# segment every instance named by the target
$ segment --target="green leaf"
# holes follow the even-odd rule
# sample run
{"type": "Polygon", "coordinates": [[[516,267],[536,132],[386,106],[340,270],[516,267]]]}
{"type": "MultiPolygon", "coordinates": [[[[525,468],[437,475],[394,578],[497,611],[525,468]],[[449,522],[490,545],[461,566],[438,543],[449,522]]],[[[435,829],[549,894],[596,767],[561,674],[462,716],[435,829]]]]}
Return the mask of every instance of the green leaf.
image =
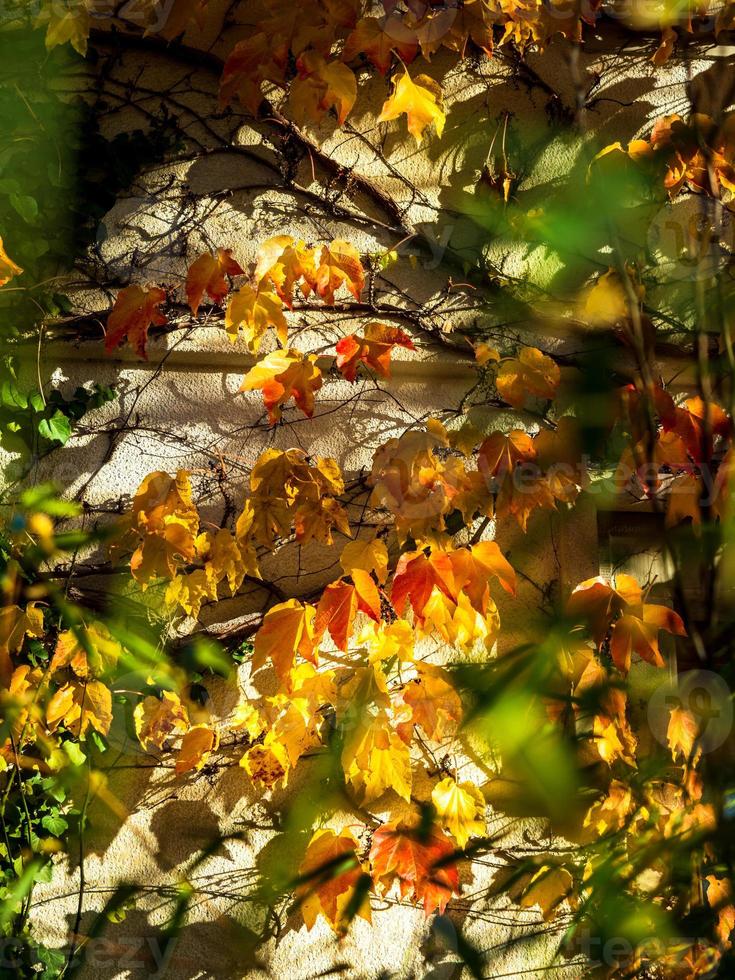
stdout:
{"type": "Polygon", "coordinates": [[[68,828],[68,823],[61,815],[53,813],[43,817],[41,823],[44,828],[55,837],[61,837],[68,828]]]}
{"type": "Polygon", "coordinates": [[[50,418],[41,420],[38,425],[39,434],[44,438],[50,441],[55,441],[63,445],[67,442],[71,435],[71,424],[69,419],[62,412],[57,410],[50,418]]]}
{"type": "Polygon", "coordinates": [[[15,210],[28,224],[32,224],[38,216],[38,204],[35,198],[28,195],[17,194],[13,193],[9,199],[11,205],[15,210]]]}

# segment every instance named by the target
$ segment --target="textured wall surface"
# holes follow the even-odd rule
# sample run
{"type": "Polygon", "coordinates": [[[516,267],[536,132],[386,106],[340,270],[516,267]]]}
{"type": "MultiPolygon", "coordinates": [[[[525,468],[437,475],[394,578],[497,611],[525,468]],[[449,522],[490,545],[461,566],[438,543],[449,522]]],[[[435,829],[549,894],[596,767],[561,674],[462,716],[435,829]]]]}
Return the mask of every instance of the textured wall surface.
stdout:
{"type": "MultiPolygon", "coordinates": [[[[579,342],[554,323],[509,322],[498,289],[462,288],[462,252],[483,248],[489,269],[524,278],[530,290],[549,287],[559,270],[543,245],[528,250],[497,241],[486,245],[475,215],[479,177],[505,112],[510,114],[508,150],[512,167],[515,147],[536,140],[542,149],[518,186],[542,207],[546,189],[562,178],[586,141],[636,137],[663,111],[686,110],[687,69],[650,66],[651,43],[609,38],[590,38],[576,63],[559,43],[521,67],[506,56],[457,66],[437,55],[428,70],[444,84],[449,115],[443,141],[433,136],[418,150],[401,123],[375,123],[388,86],[379,76],[371,79],[346,127],[338,131],[332,122],[306,134],[318,153],[266,120],[256,123],[237,113],[216,113],[216,56],[229,46],[220,40],[208,54],[181,56],[153,43],[102,42],[100,113],[109,134],[146,126],[166,107],[186,131],[187,143],[144,175],[110,210],[74,298],[80,315],[78,336],[50,340],[40,352],[45,369],[59,368],[65,385],[93,380],[117,384],[121,399],[86,420],[68,448],[44,462],[36,478],[52,477],[90,507],[90,519],[104,519],[153,470],[191,470],[201,511],[217,527],[229,502],[240,503],[248,470],[265,447],[299,447],[338,459],[348,478],[369,466],[375,447],[439,411],[456,406],[475,383],[472,354],[463,334],[482,334],[504,345],[530,333],[548,350],[579,342]],[[243,269],[253,260],[259,241],[281,232],[314,242],[346,237],[365,253],[379,253],[404,240],[399,261],[376,275],[372,295],[379,314],[346,301],[336,310],[297,309],[290,319],[295,347],[321,351],[325,381],[312,422],[290,408],[277,428],[264,426],[260,393],[238,394],[241,377],[252,362],[243,344],[230,345],[219,317],[194,328],[183,306],[174,326],[151,340],[149,361],[140,363],[127,349],[105,357],[97,315],[106,310],[116,287],[129,282],[182,282],[187,263],[210,246],[231,247],[243,269]],[[366,318],[398,322],[416,338],[417,352],[397,351],[392,381],[347,383],[331,369],[334,342],[366,318]],[[561,115],[578,113],[580,129],[549,143],[549,133],[561,115]],[[576,104],[575,72],[589,94],[582,112],[576,104]],[[126,86],[130,78],[138,79],[134,98],[126,86]]],[[[308,978],[337,974],[352,978],[454,977],[456,957],[444,952],[432,963],[432,921],[390,897],[376,907],[372,926],[360,920],[340,945],[323,921],[308,933],[297,911],[279,923],[280,934],[252,959],[246,930],[262,926],[248,895],[257,874],[257,853],[269,841],[273,807],[291,794],[317,793],[304,762],[286,791],[260,802],[239,767],[183,780],[139,752],[123,725],[112,732],[115,761],[108,788],[118,808],[94,801],[86,847],[85,921],[121,880],[145,881],[150,892],[90,955],[86,976],[105,978],[154,975],[180,978],[257,976],[308,978]],[[218,832],[247,831],[246,840],[232,841],[193,873],[200,891],[189,925],[175,949],[160,949],[156,930],[167,910],[160,893],[175,888],[192,858],[218,832]]],[[[490,976],[577,976],[581,968],[567,964],[542,973],[553,956],[563,919],[544,925],[538,913],[487,900],[485,892],[497,862],[485,859],[466,869],[463,893],[451,913],[481,950],[492,951],[490,976]],[[527,935],[528,942],[510,947],[510,938],[527,935]]],[[[501,607],[506,629],[516,639],[536,623],[537,588],[567,575],[596,574],[594,516],[570,528],[544,514],[534,519],[527,537],[512,535],[502,544],[525,577],[518,599],[501,607]]],[[[32,915],[49,941],[62,943],[75,915],[79,876],[73,855],[61,862],[54,883],[39,895],[32,915]]],[[[271,560],[271,577],[289,595],[306,593],[335,575],[335,554],[314,548],[281,552],[271,560]]],[[[203,612],[203,621],[216,629],[234,629],[267,598],[256,586],[203,612]]],[[[512,823],[509,840],[525,833],[532,847],[554,848],[541,826],[512,823]]],[[[485,406],[501,427],[530,425],[527,419],[485,406]]],[[[233,691],[213,687],[212,699],[226,714],[233,691]]],[[[511,825],[506,815],[490,810],[490,830],[511,825]]],[[[90,589],[107,587],[108,579],[89,575],[90,589]]]]}

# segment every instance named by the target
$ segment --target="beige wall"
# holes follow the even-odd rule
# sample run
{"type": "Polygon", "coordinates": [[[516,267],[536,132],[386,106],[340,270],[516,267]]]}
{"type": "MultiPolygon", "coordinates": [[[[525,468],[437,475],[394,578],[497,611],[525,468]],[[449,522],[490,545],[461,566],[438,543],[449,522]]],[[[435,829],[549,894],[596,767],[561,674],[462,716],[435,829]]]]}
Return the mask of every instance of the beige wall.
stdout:
{"type": "MultiPolygon", "coordinates": [[[[231,347],[219,322],[192,330],[184,313],[175,328],[152,341],[147,364],[123,350],[108,358],[96,336],[95,315],[107,309],[109,292],[89,284],[76,290],[83,339],[47,342],[42,349],[42,368],[59,368],[71,382],[115,382],[121,399],[86,421],[68,448],[43,463],[35,477],[54,477],[71,494],[104,511],[131,495],[148,471],[191,469],[202,509],[216,524],[224,503],[211,467],[223,463],[228,494],[241,501],[248,469],[264,448],[302,446],[312,454],[332,455],[350,475],[369,465],[374,448],[425,417],[456,405],[476,379],[463,331],[484,330],[505,348],[529,325],[499,326],[492,291],[447,289],[446,241],[457,249],[478,238],[471,221],[442,209],[468,209],[498,121],[509,110],[516,138],[546,138],[551,110],[574,103],[571,69],[563,44],[529,61],[559,99],[519,73],[502,58],[457,67],[439,54],[428,71],[443,79],[449,110],[444,140],[432,136],[418,150],[402,124],[375,125],[387,86],[379,76],[369,81],[346,130],[327,122],[311,137],[331,159],[366,176],[401,211],[404,227],[426,232],[436,255],[402,259],[376,280],[380,299],[412,312],[417,353],[397,351],[392,382],[350,385],[328,371],[333,343],[361,322],[331,311],[300,312],[291,318],[297,347],[324,351],[325,382],[311,423],[289,410],[286,424],[272,430],[263,424],[260,394],[238,395],[240,378],[252,361],[241,344],[231,347]]],[[[92,266],[99,281],[181,282],[187,263],[209,245],[231,247],[243,267],[253,259],[259,241],[284,231],[312,241],[346,237],[366,253],[380,251],[396,242],[399,234],[371,223],[395,224],[395,217],[363,194],[349,193],[339,200],[351,213],[349,220],[313,198],[323,192],[324,172],[318,161],[301,160],[297,180],[308,194],[282,187],[267,127],[238,116],[215,117],[217,75],[155,49],[135,48],[112,60],[106,84],[114,111],[104,121],[111,133],[144,124],[163,104],[180,116],[193,142],[186,159],[157,167],[120,199],[105,220],[107,235],[92,266]],[[135,109],[126,104],[125,81],[135,76],[146,90],[135,109]]],[[[108,890],[122,880],[144,881],[152,890],[123,923],[110,929],[111,950],[96,949],[85,976],[105,978],[150,975],[157,927],[167,915],[158,890],[173,885],[199,848],[218,831],[233,832],[245,818],[267,827],[271,811],[285,796],[259,801],[244,772],[235,766],[210,778],[176,779],[168,768],[120,768],[110,774],[110,787],[131,813],[124,825],[100,803],[93,806],[86,865],[86,910],[102,907],[108,890]],[[147,964],[124,961],[147,950],[147,964]]],[[[421,912],[391,899],[376,903],[373,927],[359,920],[341,945],[323,921],[309,934],[296,912],[282,922],[282,935],[259,953],[265,974],[281,979],[323,976],[344,963],[344,977],[453,977],[451,955],[432,973],[424,954],[430,926],[421,912]]],[[[233,842],[196,872],[201,889],[185,932],[161,975],[179,978],[258,976],[238,924],[259,928],[258,916],[238,898],[252,886],[256,855],[272,834],[255,829],[247,842],[233,842]]],[[[684,68],[652,69],[647,48],[618,57],[616,43],[590,39],[579,62],[584,78],[600,77],[583,125],[603,141],[637,136],[663,109],[686,109],[684,68]]],[[[544,926],[536,909],[521,911],[483,897],[496,860],[464,869],[463,898],[454,904],[454,915],[480,949],[491,951],[487,976],[577,976],[579,966],[541,974],[551,959],[562,920],[544,926]],[[506,950],[511,935],[535,935],[531,942],[506,950]]],[[[63,942],[75,911],[79,879],[74,860],[61,860],[54,883],[41,892],[33,913],[35,926],[51,942],[63,942]]],[[[527,539],[515,534],[503,543],[525,575],[542,586],[563,574],[548,543],[549,514],[537,518],[527,539]]],[[[334,576],[334,555],[310,550],[299,574],[295,554],[280,554],[269,566],[284,591],[297,595],[334,576]]],[[[525,254],[505,242],[486,246],[489,264],[544,286],[555,269],[542,247],[525,254]]],[[[524,175],[520,188],[542,201],[545,187],[561,178],[586,136],[550,144],[535,171],[524,175]]],[[[575,572],[594,573],[594,516],[578,532],[566,530],[563,549],[575,572]]],[[[206,610],[206,622],[236,622],[264,602],[261,590],[206,610]]],[[[505,625],[513,637],[534,615],[538,592],[526,584],[514,604],[504,603],[505,625]]],[[[117,731],[123,766],[146,762],[117,731]]],[[[309,792],[307,760],[287,793],[309,792]]],[[[499,411],[497,426],[527,425],[529,420],[499,411]]],[[[564,348],[564,333],[551,329],[542,346],[564,348]]],[[[232,692],[214,690],[214,701],[231,706],[232,692]]],[[[489,827],[506,826],[506,817],[489,811],[489,827]]],[[[519,843],[522,827],[514,822],[508,840],[519,843]]],[[[530,826],[543,845],[543,827],[530,826]]]]}

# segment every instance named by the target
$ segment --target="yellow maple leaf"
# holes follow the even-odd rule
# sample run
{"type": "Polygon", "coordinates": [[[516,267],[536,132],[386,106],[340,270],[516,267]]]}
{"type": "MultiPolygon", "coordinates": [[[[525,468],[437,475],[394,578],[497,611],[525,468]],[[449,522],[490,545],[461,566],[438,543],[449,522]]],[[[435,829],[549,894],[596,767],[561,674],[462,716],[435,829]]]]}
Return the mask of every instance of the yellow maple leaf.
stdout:
{"type": "Polygon", "coordinates": [[[391,727],[390,720],[383,711],[376,716],[362,723],[347,741],[342,754],[342,764],[346,779],[360,795],[364,802],[374,801],[391,789],[408,802],[411,794],[412,775],[409,748],[396,730],[391,727]]]}
{"type": "Polygon", "coordinates": [[[243,330],[248,348],[255,353],[259,349],[262,338],[270,326],[276,330],[279,342],[285,347],[287,343],[288,325],[283,312],[283,302],[279,296],[269,288],[262,288],[257,291],[246,285],[231,295],[226,311],[225,326],[229,337],[233,344],[237,340],[240,330],[243,330]]]}
{"type": "Polygon", "coordinates": [[[212,751],[216,751],[219,741],[218,732],[208,724],[199,724],[193,726],[184,734],[175,766],[175,773],[179,775],[204,766],[212,751]]]}
{"type": "Polygon", "coordinates": [[[345,573],[349,575],[354,568],[368,572],[374,572],[379,583],[384,584],[387,578],[388,562],[388,552],[385,544],[379,537],[369,541],[359,539],[345,545],[340,556],[340,562],[345,573]]]}
{"type": "Polygon", "coordinates": [[[66,728],[81,739],[85,738],[88,731],[91,727],[104,736],[108,733],[112,722],[112,702],[110,690],[100,681],[79,681],[75,680],[59,688],[50,699],[46,707],[46,721],[50,730],[54,731],[63,723],[66,728]]]}
{"type": "Polygon", "coordinates": [[[314,410],[314,393],[322,387],[322,374],[316,363],[317,355],[304,355],[295,349],[275,350],[267,355],[250,370],[243,380],[240,390],[245,391],[261,390],[271,425],[275,424],[281,417],[281,407],[293,397],[297,405],[307,417],[312,417],[314,410]]]}
{"type": "Polygon", "coordinates": [[[425,75],[418,75],[413,81],[406,70],[394,80],[394,91],[384,104],[378,122],[393,120],[406,113],[409,132],[413,135],[417,143],[421,142],[425,129],[433,122],[438,136],[442,135],[446,117],[441,105],[442,101],[442,91],[440,86],[432,79],[425,75]]]}
{"type": "Polygon", "coordinates": [[[142,746],[147,752],[161,751],[169,741],[186,733],[190,726],[188,714],[178,695],[170,691],[164,691],[160,699],[149,695],[136,706],[134,713],[135,731],[142,746]]]}
{"type": "Polygon", "coordinates": [[[88,40],[91,28],[91,20],[88,0],[47,0],[36,19],[36,26],[46,25],[45,47],[49,50],[68,41],[82,57],[86,56],[88,40]]]}
{"type": "Polygon", "coordinates": [[[485,800],[480,790],[470,782],[457,783],[453,778],[447,777],[435,785],[432,791],[432,801],[439,817],[442,827],[451,834],[460,848],[464,848],[470,836],[483,836],[486,832],[485,811],[485,800]]]}

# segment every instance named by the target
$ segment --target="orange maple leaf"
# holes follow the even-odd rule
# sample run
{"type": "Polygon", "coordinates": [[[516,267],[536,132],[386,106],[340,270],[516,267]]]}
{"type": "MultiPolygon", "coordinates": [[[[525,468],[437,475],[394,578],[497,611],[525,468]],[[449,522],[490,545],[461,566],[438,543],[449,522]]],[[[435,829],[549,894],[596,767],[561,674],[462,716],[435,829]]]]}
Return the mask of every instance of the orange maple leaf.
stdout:
{"type": "Polygon", "coordinates": [[[298,74],[291,84],[289,103],[292,114],[298,123],[306,118],[318,123],[328,109],[334,108],[339,126],[342,126],[353,107],[357,97],[357,83],[354,73],[344,64],[339,61],[327,62],[323,56],[316,51],[308,50],[299,57],[296,65],[298,74]]]}
{"type": "Polygon", "coordinates": [[[383,377],[390,378],[390,359],[394,347],[398,346],[415,351],[415,346],[409,336],[399,329],[386,326],[376,322],[370,322],[366,327],[363,336],[352,334],[340,340],[336,346],[337,357],[336,365],[347,381],[355,381],[358,364],[362,362],[383,377]]]}
{"type": "Polygon", "coordinates": [[[167,323],[167,318],[158,311],[158,306],[167,299],[165,291],[159,287],[144,288],[136,283],[121,290],[116,299],[113,309],[108,318],[105,339],[105,349],[109,353],[117,347],[126,339],[142,359],[147,359],[146,346],[148,331],[151,325],[162,326],[167,323]]]}
{"type": "Polygon", "coordinates": [[[330,304],[334,304],[335,292],[344,284],[358,301],[365,283],[365,273],[357,249],[347,241],[335,240],[322,246],[315,278],[316,289],[320,297],[330,304]]]}
{"type": "Polygon", "coordinates": [[[408,129],[419,144],[422,140],[425,129],[433,122],[438,136],[442,135],[446,116],[441,106],[442,100],[442,89],[432,78],[422,74],[412,79],[406,70],[394,79],[394,91],[384,104],[378,122],[393,120],[406,113],[408,129]]]}
{"type": "Polygon", "coordinates": [[[558,365],[549,357],[536,348],[523,348],[517,359],[510,359],[502,363],[496,378],[496,387],[502,399],[514,407],[519,408],[523,407],[529,394],[542,399],[554,399],[560,380],[560,371],[558,365]]]}
{"type": "Polygon", "coordinates": [[[197,316],[199,307],[205,293],[217,304],[229,293],[229,286],[224,276],[235,276],[243,274],[243,270],[232,257],[232,249],[226,249],[218,248],[216,256],[206,252],[199,256],[188,269],[186,284],[187,300],[191,309],[193,316],[197,316]]]}
{"type": "MultiPolygon", "coordinates": [[[[313,927],[319,915],[323,915],[338,934],[344,934],[349,926],[347,914],[356,894],[356,889],[365,877],[365,873],[357,855],[358,843],[349,830],[344,830],[339,834],[326,828],[315,831],[299,869],[301,881],[296,890],[296,896],[300,901],[303,918],[308,930],[313,927]]],[[[371,917],[368,897],[366,892],[354,913],[370,921],[371,917]]]]}
{"type": "Polygon", "coordinates": [[[303,604],[294,598],[274,606],[266,614],[262,624],[255,636],[253,660],[253,670],[258,669],[268,662],[272,662],[280,679],[285,680],[291,671],[297,653],[309,661],[316,662],[314,624],[315,608],[308,604],[303,604]]]}
{"type": "Polygon", "coordinates": [[[442,914],[452,894],[459,894],[459,876],[456,863],[449,861],[455,849],[451,839],[437,827],[432,827],[425,832],[412,821],[397,820],[383,825],[374,832],[370,853],[370,861],[374,878],[385,890],[394,882],[398,881],[402,898],[409,897],[416,901],[422,902],[427,916],[437,909],[442,914]]]}
{"type": "Polygon", "coordinates": [[[344,61],[352,61],[360,55],[364,55],[382,75],[386,74],[392,62],[395,51],[405,65],[410,64],[415,58],[418,52],[418,44],[412,39],[401,39],[385,32],[382,19],[375,17],[363,17],[356,23],[355,28],[346,40],[342,55],[344,61]]]}
{"type": "Polygon", "coordinates": [[[2,238],[0,236],[0,287],[4,286],[14,277],[21,274],[24,270],[17,265],[7,254],[5,250],[2,238]]]}

